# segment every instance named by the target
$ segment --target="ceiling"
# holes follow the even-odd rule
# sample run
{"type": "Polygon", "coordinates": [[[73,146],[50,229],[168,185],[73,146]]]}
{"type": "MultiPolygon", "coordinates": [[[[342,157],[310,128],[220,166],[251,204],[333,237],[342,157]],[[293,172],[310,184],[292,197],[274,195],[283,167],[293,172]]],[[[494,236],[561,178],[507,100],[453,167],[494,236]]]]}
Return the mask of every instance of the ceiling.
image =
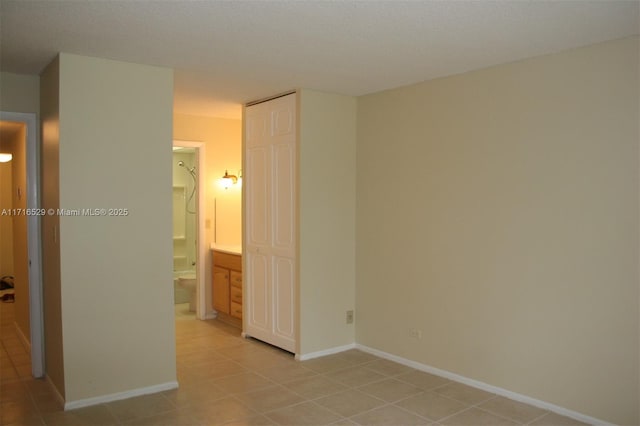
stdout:
{"type": "Polygon", "coordinates": [[[0,70],[24,74],[38,74],[59,51],[171,68],[175,69],[175,112],[234,118],[240,117],[240,104],[300,87],[350,95],[362,95],[453,74],[640,33],[640,2],[619,0],[437,1],[185,1],[142,1],[0,0],[0,70]]]}

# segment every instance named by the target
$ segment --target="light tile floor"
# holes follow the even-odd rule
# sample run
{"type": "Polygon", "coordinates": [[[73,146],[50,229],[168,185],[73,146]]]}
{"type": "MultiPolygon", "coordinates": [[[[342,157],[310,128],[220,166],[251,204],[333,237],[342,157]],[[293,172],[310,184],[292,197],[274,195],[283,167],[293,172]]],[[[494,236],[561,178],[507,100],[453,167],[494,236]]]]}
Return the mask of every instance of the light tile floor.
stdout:
{"type": "Polygon", "coordinates": [[[16,334],[13,322],[13,304],[0,304],[1,330],[0,425],[165,425],[169,426],[208,425],[451,425],[579,425],[574,420],[419,371],[355,350],[298,363],[290,354],[260,342],[241,338],[238,330],[216,321],[196,321],[185,305],[176,305],[176,342],[179,389],[65,412],[61,408],[46,382],[30,378],[29,357],[16,334]]]}

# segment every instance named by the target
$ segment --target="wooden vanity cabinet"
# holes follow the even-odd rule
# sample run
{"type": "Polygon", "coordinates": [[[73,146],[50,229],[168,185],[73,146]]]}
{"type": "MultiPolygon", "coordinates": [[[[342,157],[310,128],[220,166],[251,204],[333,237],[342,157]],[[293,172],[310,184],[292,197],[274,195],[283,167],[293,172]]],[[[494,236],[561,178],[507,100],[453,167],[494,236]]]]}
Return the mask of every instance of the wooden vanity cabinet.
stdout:
{"type": "Polygon", "coordinates": [[[230,273],[230,315],[235,318],[242,319],[242,273],[238,271],[233,271],[233,269],[230,273]]]}
{"type": "Polygon", "coordinates": [[[240,254],[232,254],[225,252],[213,250],[213,282],[212,301],[213,308],[217,311],[219,319],[236,325],[241,326],[242,314],[242,258],[240,254]]]}

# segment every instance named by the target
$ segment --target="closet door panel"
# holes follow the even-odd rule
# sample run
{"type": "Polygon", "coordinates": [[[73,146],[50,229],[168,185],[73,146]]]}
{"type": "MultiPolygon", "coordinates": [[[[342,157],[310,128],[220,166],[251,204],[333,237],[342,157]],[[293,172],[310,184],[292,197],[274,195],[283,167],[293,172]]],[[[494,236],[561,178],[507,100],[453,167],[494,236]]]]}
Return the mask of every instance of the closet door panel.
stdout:
{"type": "Polygon", "coordinates": [[[271,220],[270,215],[271,206],[270,193],[270,149],[267,145],[255,148],[249,149],[248,148],[245,161],[248,169],[245,174],[246,202],[246,207],[250,215],[247,215],[247,243],[251,246],[261,246],[266,247],[270,245],[271,220]]]}
{"type": "Polygon", "coordinates": [[[295,151],[293,145],[289,143],[287,144],[278,144],[273,147],[273,182],[272,186],[273,190],[273,195],[272,199],[273,203],[272,211],[273,235],[273,247],[279,255],[295,257],[295,189],[294,185],[295,175],[295,151]]]}
{"type": "Polygon", "coordinates": [[[269,257],[258,253],[252,253],[253,250],[246,254],[248,270],[252,272],[245,275],[246,286],[248,296],[244,299],[246,303],[245,313],[248,323],[253,330],[252,334],[258,337],[255,333],[258,330],[270,335],[272,322],[271,317],[272,305],[270,283],[270,262],[269,257]]]}
{"type": "Polygon", "coordinates": [[[273,263],[273,331],[274,337],[277,341],[276,345],[290,351],[295,351],[295,321],[293,308],[295,300],[295,268],[293,259],[274,256],[273,263]]]}
{"type": "Polygon", "coordinates": [[[297,162],[296,145],[296,95],[292,94],[245,108],[245,169],[244,173],[245,209],[245,250],[246,254],[245,279],[245,290],[243,294],[244,330],[246,334],[292,352],[296,351],[296,258],[297,254],[296,193],[296,166],[297,162]]]}

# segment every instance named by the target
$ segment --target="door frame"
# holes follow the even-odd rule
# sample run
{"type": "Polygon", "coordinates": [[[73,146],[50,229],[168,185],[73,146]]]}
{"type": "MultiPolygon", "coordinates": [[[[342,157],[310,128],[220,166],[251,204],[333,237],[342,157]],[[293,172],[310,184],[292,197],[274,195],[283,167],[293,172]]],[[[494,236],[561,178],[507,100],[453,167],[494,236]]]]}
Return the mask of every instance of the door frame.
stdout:
{"type": "Polygon", "coordinates": [[[205,255],[207,251],[205,235],[205,220],[204,216],[205,206],[205,194],[204,185],[206,181],[205,152],[205,142],[179,140],[173,139],[173,146],[177,147],[194,148],[195,150],[197,167],[197,187],[196,210],[197,214],[196,229],[197,250],[196,257],[196,276],[197,280],[196,295],[196,318],[202,320],[207,319],[206,302],[205,267],[206,259],[205,255]]]}
{"type": "MultiPolygon", "coordinates": [[[[29,285],[29,300],[31,363],[32,375],[37,378],[44,377],[45,371],[43,304],[42,269],[41,258],[41,216],[36,214],[27,216],[27,230],[29,285]]],[[[0,111],[0,121],[7,121],[20,122],[26,124],[26,158],[27,208],[33,211],[40,211],[40,153],[38,143],[37,113],[24,113],[0,111]]]]}

